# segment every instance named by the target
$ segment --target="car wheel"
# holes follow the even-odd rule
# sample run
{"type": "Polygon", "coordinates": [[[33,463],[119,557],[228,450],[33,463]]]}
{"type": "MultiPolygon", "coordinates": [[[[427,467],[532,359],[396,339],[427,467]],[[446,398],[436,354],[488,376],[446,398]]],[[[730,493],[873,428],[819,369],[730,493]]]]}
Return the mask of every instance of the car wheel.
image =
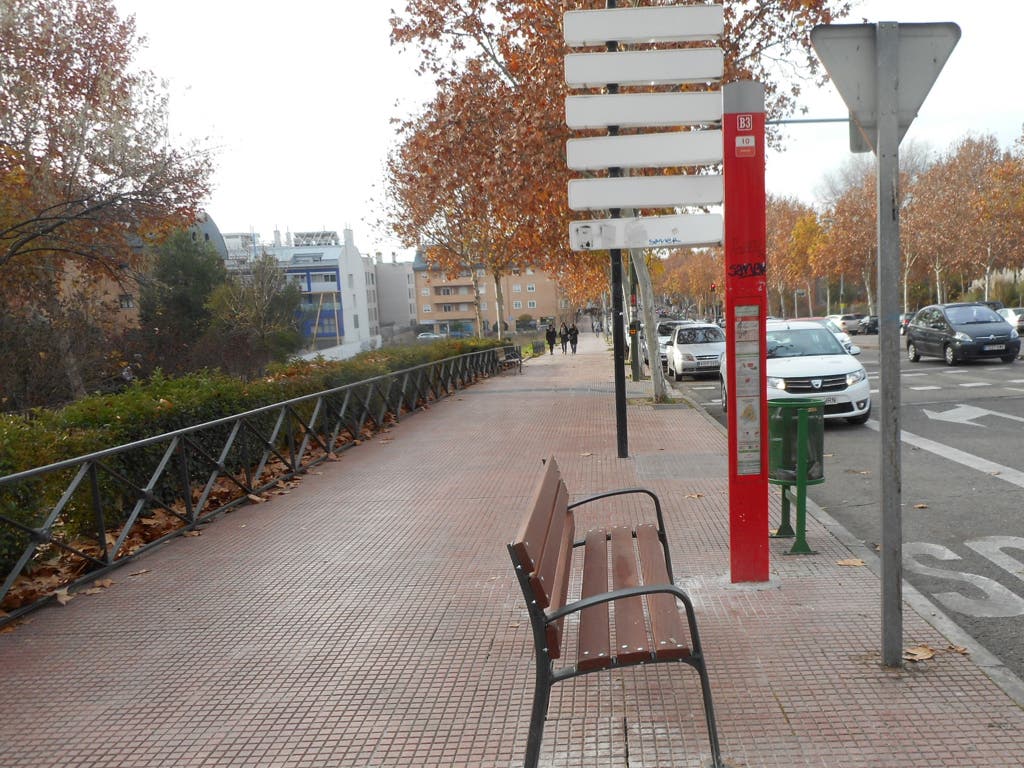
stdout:
{"type": "Polygon", "coordinates": [[[675,371],[673,372],[675,381],[678,382],[682,381],[683,375],[680,371],[675,371]]]}
{"type": "Polygon", "coordinates": [[[956,352],[952,345],[946,344],[943,351],[943,356],[945,363],[949,366],[954,366],[958,362],[956,352]]]}
{"type": "Polygon", "coordinates": [[[1014,362],[1017,356],[1014,355],[1006,355],[1001,358],[1002,362],[1009,364],[1014,362]]]}
{"type": "Polygon", "coordinates": [[[907,345],[907,357],[910,362],[917,362],[920,360],[920,356],[914,343],[911,340],[907,345]]]}
{"type": "Polygon", "coordinates": [[[722,407],[723,412],[727,412],[727,393],[726,386],[724,380],[720,379],[720,395],[722,407]]]}

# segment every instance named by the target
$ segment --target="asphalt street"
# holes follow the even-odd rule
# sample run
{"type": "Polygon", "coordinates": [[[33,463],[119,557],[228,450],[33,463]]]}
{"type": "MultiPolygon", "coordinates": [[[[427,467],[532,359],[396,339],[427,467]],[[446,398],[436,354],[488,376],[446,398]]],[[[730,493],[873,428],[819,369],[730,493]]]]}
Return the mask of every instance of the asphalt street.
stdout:
{"type": "MultiPolygon", "coordinates": [[[[939,360],[924,359],[914,364],[901,356],[901,423],[903,448],[901,455],[904,577],[943,612],[1020,677],[1024,677],[1024,444],[1024,361],[967,363],[949,367],[939,360]]],[[[862,427],[830,422],[825,430],[826,482],[808,489],[810,498],[869,548],[876,548],[880,538],[880,475],[887,469],[880,466],[880,438],[874,418],[862,427]]],[[[673,385],[701,404],[714,417],[724,423],[717,379],[686,379],[673,385]]],[[[877,336],[855,336],[877,403],[879,371],[877,336]]]]}

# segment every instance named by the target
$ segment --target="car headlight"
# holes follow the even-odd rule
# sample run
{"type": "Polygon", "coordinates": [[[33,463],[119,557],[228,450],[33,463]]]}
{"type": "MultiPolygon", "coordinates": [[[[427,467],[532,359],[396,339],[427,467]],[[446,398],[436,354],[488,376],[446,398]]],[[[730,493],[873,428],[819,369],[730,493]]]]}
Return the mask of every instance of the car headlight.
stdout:
{"type": "Polygon", "coordinates": [[[688,362],[694,362],[695,358],[693,354],[689,353],[680,353],[680,360],[688,362]]]}
{"type": "Polygon", "coordinates": [[[866,372],[863,368],[855,371],[849,372],[846,376],[846,380],[847,386],[851,386],[862,381],[866,378],[866,372]]]}
{"type": "Polygon", "coordinates": [[[775,389],[785,391],[786,389],[786,379],[779,377],[767,377],[767,385],[769,389],[775,389]]]}
{"type": "Polygon", "coordinates": [[[958,332],[953,336],[957,341],[964,342],[971,342],[974,340],[969,335],[963,332],[958,332]]]}
{"type": "Polygon", "coordinates": [[[1017,330],[1015,329],[1011,329],[1010,338],[1011,340],[1019,338],[1019,335],[1017,330]]]}

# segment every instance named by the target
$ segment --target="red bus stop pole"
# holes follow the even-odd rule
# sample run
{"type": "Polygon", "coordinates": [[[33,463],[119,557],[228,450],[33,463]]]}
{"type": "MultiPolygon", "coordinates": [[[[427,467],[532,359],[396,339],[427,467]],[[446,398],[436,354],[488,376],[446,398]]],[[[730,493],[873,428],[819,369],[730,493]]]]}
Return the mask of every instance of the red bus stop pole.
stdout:
{"type": "Polygon", "coordinates": [[[768,505],[767,398],[765,384],[765,323],[767,312],[766,273],[765,120],[764,85],[754,82],[737,82],[723,86],[723,139],[726,357],[728,430],[729,470],[730,562],[731,582],[760,582],[769,580],[768,505]]]}

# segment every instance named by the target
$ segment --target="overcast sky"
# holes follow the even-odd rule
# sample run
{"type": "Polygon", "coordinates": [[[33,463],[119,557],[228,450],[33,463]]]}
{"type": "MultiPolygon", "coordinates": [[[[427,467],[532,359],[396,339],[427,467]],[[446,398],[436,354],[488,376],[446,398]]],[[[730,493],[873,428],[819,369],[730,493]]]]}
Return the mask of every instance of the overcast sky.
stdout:
{"type": "MultiPolygon", "coordinates": [[[[395,136],[391,119],[411,115],[433,93],[431,81],[415,76],[416,59],[389,46],[389,3],[355,3],[332,0],[293,0],[279,4],[250,3],[243,6],[224,0],[114,0],[122,15],[136,15],[139,32],[149,39],[139,62],[169,82],[171,129],[181,139],[206,137],[218,149],[214,191],[207,209],[222,232],[255,231],[269,241],[275,228],[294,231],[352,228],[357,246],[365,253],[397,251],[401,260],[412,256],[374,224],[378,216],[384,160],[395,136]]],[[[1018,53],[1024,18],[1024,3],[1009,0],[863,0],[845,23],[887,21],[910,22],[955,21],[963,35],[906,137],[942,149],[969,131],[994,133],[1005,147],[1021,136],[1024,119],[1018,53]]],[[[785,150],[768,154],[767,190],[813,203],[824,175],[839,168],[849,158],[847,126],[843,123],[787,126],[785,150]]],[[[808,118],[843,118],[847,111],[833,86],[807,93],[808,118]]]]}

